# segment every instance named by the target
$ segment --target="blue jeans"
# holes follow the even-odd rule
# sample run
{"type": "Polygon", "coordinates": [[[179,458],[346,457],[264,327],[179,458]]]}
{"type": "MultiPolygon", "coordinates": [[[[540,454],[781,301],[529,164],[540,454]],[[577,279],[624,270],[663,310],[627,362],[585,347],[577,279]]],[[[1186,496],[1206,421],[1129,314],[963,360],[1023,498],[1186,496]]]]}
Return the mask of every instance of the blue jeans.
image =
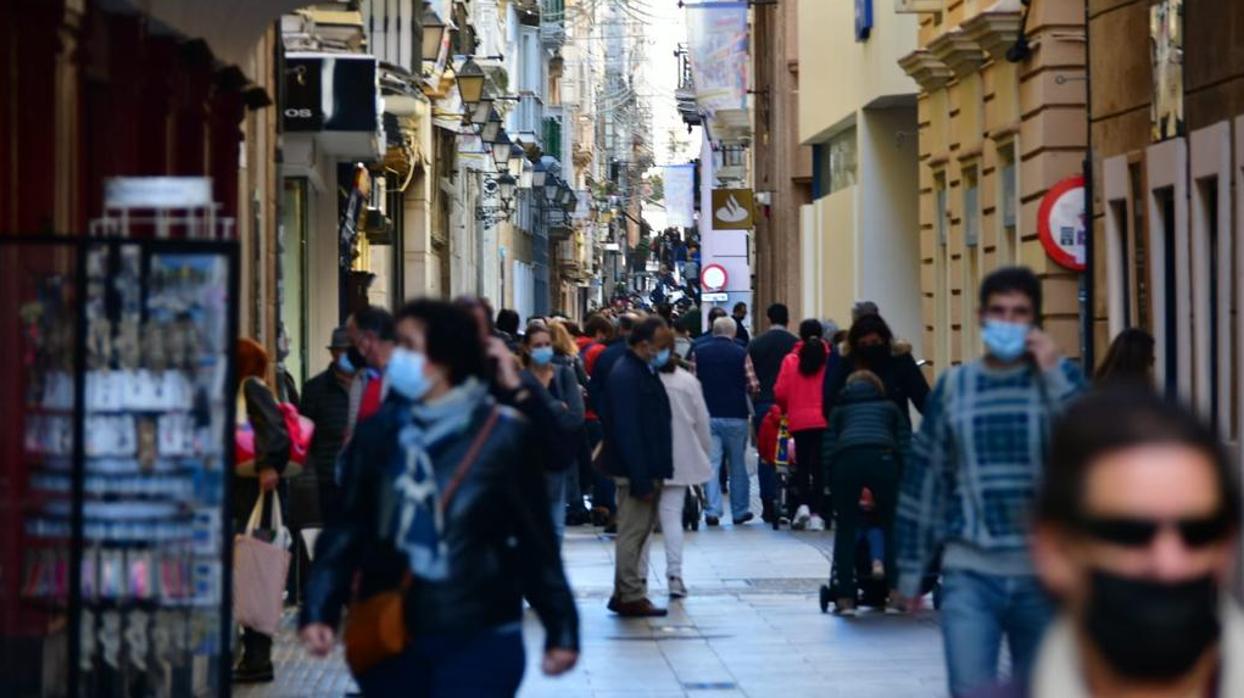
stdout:
{"type": "MultiPolygon", "coordinates": [[[[762,502],[771,503],[777,498],[777,479],[774,465],[770,459],[772,454],[762,454],[758,457],[758,475],[759,495],[762,502]]],[[[752,418],[753,429],[758,439],[763,421],[773,403],[769,402],[763,402],[755,404],[755,414],[752,418]]]]}
{"type": "Polygon", "coordinates": [[[568,476],[566,471],[545,472],[546,491],[556,539],[560,542],[563,541],[566,521],[566,489],[568,476]]]}
{"type": "Polygon", "coordinates": [[[722,462],[723,455],[729,459],[729,492],[732,518],[738,519],[748,512],[750,497],[750,484],[746,468],[745,455],[748,433],[748,420],[744,418],[710,418],[711,437],[710,462],[715,472],[707,484],[708,505],[705,513],[709,516],[720,517],[724,514],[721,487],[718,475],[722,462]]]}
{"type": "Polygon", "coordinates": [[[958,569],[946,569],[943,576],[943,598],[941,616],[950,691],[957,697],[996,683],[998,679],[998,664],[1002,640],[1005,634],[1012,660],[1012,678],[1020,685],[1026,685],[1040,640],[1054,612],[1052,604],[1035,576],[999,576],[958,569]]]}
{"type": "Polygon", "coordinates": [[[515,695],[521,682],[525,667],[525,651],[520,627],[516,624],[503,628],[490,629],[469,635],[412,636],[408,647],[401,654],[382,662],[356,678],[363,696],[408,696],[412,698],[455,698],[459,696],[477,696],[483,698],[508,698],[515,695]]]}

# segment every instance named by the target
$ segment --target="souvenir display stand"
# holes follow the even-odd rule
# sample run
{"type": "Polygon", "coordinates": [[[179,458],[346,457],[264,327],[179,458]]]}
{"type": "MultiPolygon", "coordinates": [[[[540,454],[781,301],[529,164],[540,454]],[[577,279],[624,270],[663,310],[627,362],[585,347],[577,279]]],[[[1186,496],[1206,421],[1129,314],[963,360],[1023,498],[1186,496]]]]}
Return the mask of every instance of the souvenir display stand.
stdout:
{"type": "Polygon", "coordinates": [[[190,696],[229,694],[230,483],[238,252],[235,242],[206,239],[142,239],[112,237],[0,239],[0,481],[0,669],[7,696],[190,696]]]}

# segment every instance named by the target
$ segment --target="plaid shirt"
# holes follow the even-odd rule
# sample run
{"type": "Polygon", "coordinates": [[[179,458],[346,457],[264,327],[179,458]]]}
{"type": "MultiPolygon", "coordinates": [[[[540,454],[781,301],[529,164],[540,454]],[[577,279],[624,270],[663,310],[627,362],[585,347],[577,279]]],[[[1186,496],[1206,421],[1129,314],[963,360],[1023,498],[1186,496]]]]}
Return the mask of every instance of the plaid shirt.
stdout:
{"type": "MultiPolygon", "coordinates": [[[[990,370],[980,359],[943,373],[926,404],[922,425],[914,439],[912,458],[904,469],[894,533],[900,578],[899,591],[911,598],[940,545],[946,544],[949,558],[952,547],[973,561],[962,566],[990,573],[1029,566],[1027,550],[1028,517],[1046,454],[1051,418],[1085,387],[1079,367],[1063,358],[1056,367],[1043,373],[1043,382],[1035,381],[1036,373],[1030,369],[990,370]]],[[[959,565],[945,558],[948,567],[959,565]]]]}
{"type": "MultiPolygon", "coordinates": [[[[744,365],[747,387],[747,391],[750,396],[754,397],[760,393],[761,386],[753,365],[750,355],[746,355],[744,365]]],[[[694,375],[696,374],[696,368],[695,355],[692,353],[689,363],[690,372],[694,375]]]]}

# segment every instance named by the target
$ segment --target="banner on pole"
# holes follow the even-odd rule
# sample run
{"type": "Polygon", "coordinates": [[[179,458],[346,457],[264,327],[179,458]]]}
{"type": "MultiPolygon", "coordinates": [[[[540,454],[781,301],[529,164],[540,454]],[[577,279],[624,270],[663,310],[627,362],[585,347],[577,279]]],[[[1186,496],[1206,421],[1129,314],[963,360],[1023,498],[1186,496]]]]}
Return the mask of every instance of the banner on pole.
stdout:
{"type": "Polygon", "coordinates": [[[664,171],[664,192],[668,226],[689,228],[695,226],[694,215],[694,164],[666,165],[664,171]]]}
{"type": "Polygon", "coordinates": [[[732,2],[710,1],[687,5],[688,54],[691,64],[696,101],[701,110],[710,118],[719,111],[746,108],[748,81],[748,7],[746,2],[732,2]]]}

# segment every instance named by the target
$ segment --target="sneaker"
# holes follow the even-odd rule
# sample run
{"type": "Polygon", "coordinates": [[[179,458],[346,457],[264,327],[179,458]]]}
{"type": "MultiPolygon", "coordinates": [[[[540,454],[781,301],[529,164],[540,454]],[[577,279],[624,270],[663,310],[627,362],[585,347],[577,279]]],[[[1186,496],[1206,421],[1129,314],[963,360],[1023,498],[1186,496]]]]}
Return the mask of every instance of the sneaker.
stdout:
{"type": "Polygon", "coordinates": [[[825,521],[818,514],[812,514],[809,519],[807,525],[807,530],[812,531],[825,531],[825,521]]]}
{"type": "Polygon", "coordinates": [[[679,599],[687,597],[687,589],[684,583],[680,577],[669,577],[669,594],[670,598],[677,598],[679,599]]]}
{"type": "Polygon", "coordinates": [[[805,505],[800,505],[796,511],[795,515],[791,522],[791,528],[795,530],[802,530],[806,528],[809,522],[811,516],[809,508],[805,505]]]}
{"type": "Polygon", "coordinates": [[[846,598],[840,598],[835,603],[835,614],[845,617],[854,617],[858,615],[854,599],[846,598]]]}
{"type": "Polygon", "coordinates": [[[655,606],[647,597],[636,601],[628,602],[617,602],[611,610],[619,616],[629,618],[662,617],[668,615],[668,610],[655,606]]]}
{"type": "Polygon", "coordinates": [[[873,579],[883,579],[885,576],[885,569],[883,561],[879,560],[873,560],[872,565],[871,572],[873,579]]]}
{"type": "Polygon", "coordinates": [[[733,519],[734,525],[739,526],[744,525],[751,521],[755,518],[753,513],[747,511],[743,516],[733,519]]]}
{"type": "Polygon", "coordinates": [[[710,515],[705,515],[705,521],[706,525],[710,527],[717,527],[720,522],[719,517],[710,515]]]}

